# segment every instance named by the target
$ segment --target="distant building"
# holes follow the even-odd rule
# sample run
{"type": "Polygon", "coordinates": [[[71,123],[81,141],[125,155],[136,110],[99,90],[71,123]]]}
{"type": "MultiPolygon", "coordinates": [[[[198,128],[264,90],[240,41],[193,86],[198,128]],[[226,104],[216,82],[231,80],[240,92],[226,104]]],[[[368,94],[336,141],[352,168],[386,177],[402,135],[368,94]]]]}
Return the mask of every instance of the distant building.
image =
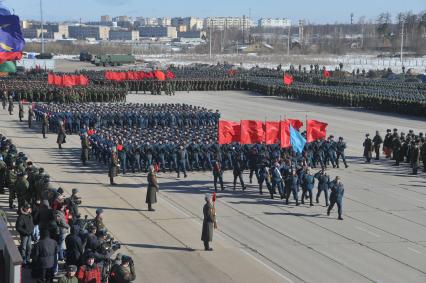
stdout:
{"type": "Polygon", "coordinates": [[[110,30],[109,33],[109,40],[111,41],[115,40],[120,41],[138,41],[139,39],[139,31],[118,30],[110,30]]]}
{"type": "Polygon", "coordinates": [[[263,28],[287,28],[291,26],[291,22],[289,19],[279,18],[274,19],[272,18],[260,18],[258,22],[258,27],[263,28]]]}
{"type": "Polygon", "coordinates": [[[97,40],[107,40],[109,39],[109,35],[110,27],[104,26],[95,26],[81,25],[77,25],[75,26],[70,26],[68,27],[69,31],[69,37],[79,39],[94,38],[97,40]]]}
{"type": "Polygon", "coordinates": [[[137,21],[140,22],[140,26],[158,26],[159,24],[158,18],[146,18],[140,17],[142,18],[137,18],[137,21]]]}
{"type": "Polygon", "coordinates": [[[112,21],[115,22],[129,22],[130,20],[128,16],[120,16],[112,18],[112,21]]]}
{"type": "MultiPolygon", "coordinates": [[[[25,38],[40,38],[41,36],[42,30],[39,28],[29,28],[25,29],[22,29],[22,36],[25,38]]],[[[48,31],[45,29],[43,29],[43,32],[45,33],[48,31]]]]}
{"type": "Polygon", "coordinates": [[[211,28],[220,30],[229,29],[239,29],[241,30],[250,28],[253,24],[251,20],[249,18],[245,17],[209,17],[204,20],[204,28],[211,28]]]}
{"type": "Polygon", "coordinates": [[[150,26],[140,26],[139,29],[140,37],[148,37],[159,38],[164,37],[173,38],[177,38],[177,31],[175,27],[170,27],[150,26]]]}
{"type": "Polygon", "coordinates": [[[101,22],[111,22],[112,21],[110,16],[108,15],[104,15],[102,16],[101,17],[101,22]]]}
{"type": "Polygon", "coordinates": [[[162,18],[158,18],[157,21],[159,26],[161,26],[166,27],[171,26],[171,18],[169,17],[164,17],[162,18]]]}
{"type": "Polygon", "coordinates": [[[171,25],[177,28],[179,30],[177,31],[185,32],[183,31],[186,27],[186,31],[197,30],[202,30],[204,26],[204,20],[200,18],[192,17],[176,17],[171,19],[171,25]]]}
{"type": "Polygon", "coordinates": [[[206,32],[202,31],[198,31],[194,30],[192,31],[182,32],[178,32],[177,37],[180,38],[185,38],[190,39],[190,38],[194,39],[197,38],[201,38],[206,37],[206,32]]]}

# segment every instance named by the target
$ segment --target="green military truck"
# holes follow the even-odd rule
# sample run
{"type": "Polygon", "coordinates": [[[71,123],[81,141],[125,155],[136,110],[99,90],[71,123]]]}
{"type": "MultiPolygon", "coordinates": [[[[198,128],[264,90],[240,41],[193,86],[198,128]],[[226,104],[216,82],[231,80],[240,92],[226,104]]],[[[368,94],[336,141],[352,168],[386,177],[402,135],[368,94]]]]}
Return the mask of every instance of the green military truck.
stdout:
{"type": "Polygon", "coordinates": [[[124,64],[134,64],[136,60],[134,56],[129,54],[130,55],[97,55],[92,62],[94,64],[97,66],[105,66],[103,67],[110,66],[120,66],[124,64]]]}

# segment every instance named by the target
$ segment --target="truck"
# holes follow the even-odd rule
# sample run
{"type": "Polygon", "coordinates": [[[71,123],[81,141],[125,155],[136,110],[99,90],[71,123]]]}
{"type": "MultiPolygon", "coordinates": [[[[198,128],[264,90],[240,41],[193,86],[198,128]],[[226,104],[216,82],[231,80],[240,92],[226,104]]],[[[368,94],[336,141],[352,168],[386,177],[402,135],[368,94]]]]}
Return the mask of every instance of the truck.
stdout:
{"type": "Polygon", "coordinates": [[[80,61],[85,62],[91,62],[93,58],[93,55],[88,52],[84,51],[82,52],[81,52],[79,57],[80,61]]]}
{"type": "Polygon", "coordinates": [[[130,54],[126,55],[98,55],[93,59],[92,63],[96,65],[97,66],[105,66],[103,67],[110,66],[120,66],[124,64],[134,64],[136,60],[134,56],[130,54]]]}

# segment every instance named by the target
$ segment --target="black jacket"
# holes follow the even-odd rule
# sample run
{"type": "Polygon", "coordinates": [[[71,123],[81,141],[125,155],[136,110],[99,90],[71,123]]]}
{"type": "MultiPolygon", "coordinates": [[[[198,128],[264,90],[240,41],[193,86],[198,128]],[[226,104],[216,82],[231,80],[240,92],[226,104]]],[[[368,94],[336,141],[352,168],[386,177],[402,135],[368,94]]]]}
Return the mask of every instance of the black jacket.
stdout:
{"type": "Polygon", "coordinates": [[[33,219],[31,215],[31,214],[26,213],[22,213],[22,214],[18,216],[16,223],[16,229],[22,237],[23,236],[28,236],[32,235],[34,228],[33,219]]]}
{"type": "Polygon", "coordinates": [[[66,261],[67,265],[79,265],[79,260],[84,251],[82,241],[79,235],[80,230],[79,226],[75,225],[74,224],[72,234],[68,235],[65,240],[66,248],[66,261]]]}
{"type": "Polygon", "coordinates": [[[32,251],[32,258],[35,266],[34,267],[38,269],[45,268],[51,268],[54,266],[55,256],[57,252],[57,242],[54,240],[48,237],[41,239],[34,247],[32,251]]]}

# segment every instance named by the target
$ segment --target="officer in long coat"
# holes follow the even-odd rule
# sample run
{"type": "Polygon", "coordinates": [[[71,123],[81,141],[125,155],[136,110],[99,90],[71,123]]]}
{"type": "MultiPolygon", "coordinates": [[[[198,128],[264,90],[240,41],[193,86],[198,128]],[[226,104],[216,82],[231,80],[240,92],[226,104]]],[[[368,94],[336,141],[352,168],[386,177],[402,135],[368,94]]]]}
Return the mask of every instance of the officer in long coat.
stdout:
{"type": "Polygon", "coordinates": [[[28,127],[31,128],[32,126],[32,122],[35,116],[34,112],[31,106],[29,106],[28,109],[28,127]]]}
{"type": "Polygon", "coordinates": [[[63,145],[66,141],[66,136],[64,123],[61,120],[58,131],[57,142],[59,149],[62,149],[62,143],[63,145]]]}
{"type": "Polygon", "coordinates": [[[148,185],[146,198],[146,202],[148,205],[148,210],[150,211],[154,211],[156,210],[152,208],[152,204],[156,203],[157,201],[156,193],[158,192],[159,188],[158,181],[157,183],[157,178],[154,166],[150,164],[149,168],[149,172],[147,177],[148,185]]]}
{"type": "Polygon", "coordinates": [[[13,100],[12,96],[9,96],[8,101],[8,110],[10,115],[14,114],[13,113],[14,106],[13,101],[13,100]]]}
{"type": "MultiPolygon", "coordinates": [[[[413,175],[417,175],[418,171],[418,169],[420,166],[420,152],[419,141],[417,141],[412,143],[411,157],[410,160],[412,168],[412,171],[413,175]]],[[[423,162],[426,162],[424,159],[423,162]]]]}
{"type": "Polygon", "coordinates": [[[47,116],[47,113],[44,113],[44,116],[42,122],[42,130],[43,138],[46,138],[46,135],[48,131],[49,125],[49,120],[47,116]]]}
{"type": "Polygon", "coordinates": [[[112,185],[116,185],[116,183],[114,181],[114,176],[115,178],[118,174],[119,170],[119,161],[116,148],[114,147],[112,151],[110,160],[109,169],[109,173],[108,175],[110,179],[110,184],[112,185]]]}
{"type": "Polygon", "coordinates": [[[363,144],[364,150],[364,156],[366,159],[366,163],[370,163],[371,162],[372,154],[373,145],[372,141],[369,137],[369,134],[366,134],[366,138],[363,144]]]}
{"type": "Polygon", "coordinates": [[[19,103],[19,110],[18,114],[20,122],[22,122],[22,120],[24,117],[24,107],[21,101],[19,103]]]}
{"type": "Polygon", "coordinates": [[[213,237],[213,231],[215,227],[215,221],[216,223],[214,208],[212,201],[211,195],[210,194],[206,194],[205,199],[206,202],[203,208],[203,217],[204,215],[203,222],[201,240],[203,241],[205,250],[207,251],[211,251],[214,250],[210,247],[209,242],[211,242],[213,237]]]}
{"type": "Polygon", "coordinates": [[[343,220],[342,215],[343,197],[344,193],[344,187],[342,182],[341,181],[339,176],[338,175],[332,183],[331,181],[331,187],[330,185],[331,190],[330,199],[330,204],[327,210],[327,214],[328,216],[336,203],[338,207],[338,218],[339,220],[343,220]]]}
{"type": "Polygon", "coordinates": [[[89,134],[85,133],[84,134],[81,141],[82,150],[81,155],[81,159],[83,163],[83,165],[86,165],[86,163],[89,157],[89,153],[90,143],[88,139],[88,135],[89,134]]]}

